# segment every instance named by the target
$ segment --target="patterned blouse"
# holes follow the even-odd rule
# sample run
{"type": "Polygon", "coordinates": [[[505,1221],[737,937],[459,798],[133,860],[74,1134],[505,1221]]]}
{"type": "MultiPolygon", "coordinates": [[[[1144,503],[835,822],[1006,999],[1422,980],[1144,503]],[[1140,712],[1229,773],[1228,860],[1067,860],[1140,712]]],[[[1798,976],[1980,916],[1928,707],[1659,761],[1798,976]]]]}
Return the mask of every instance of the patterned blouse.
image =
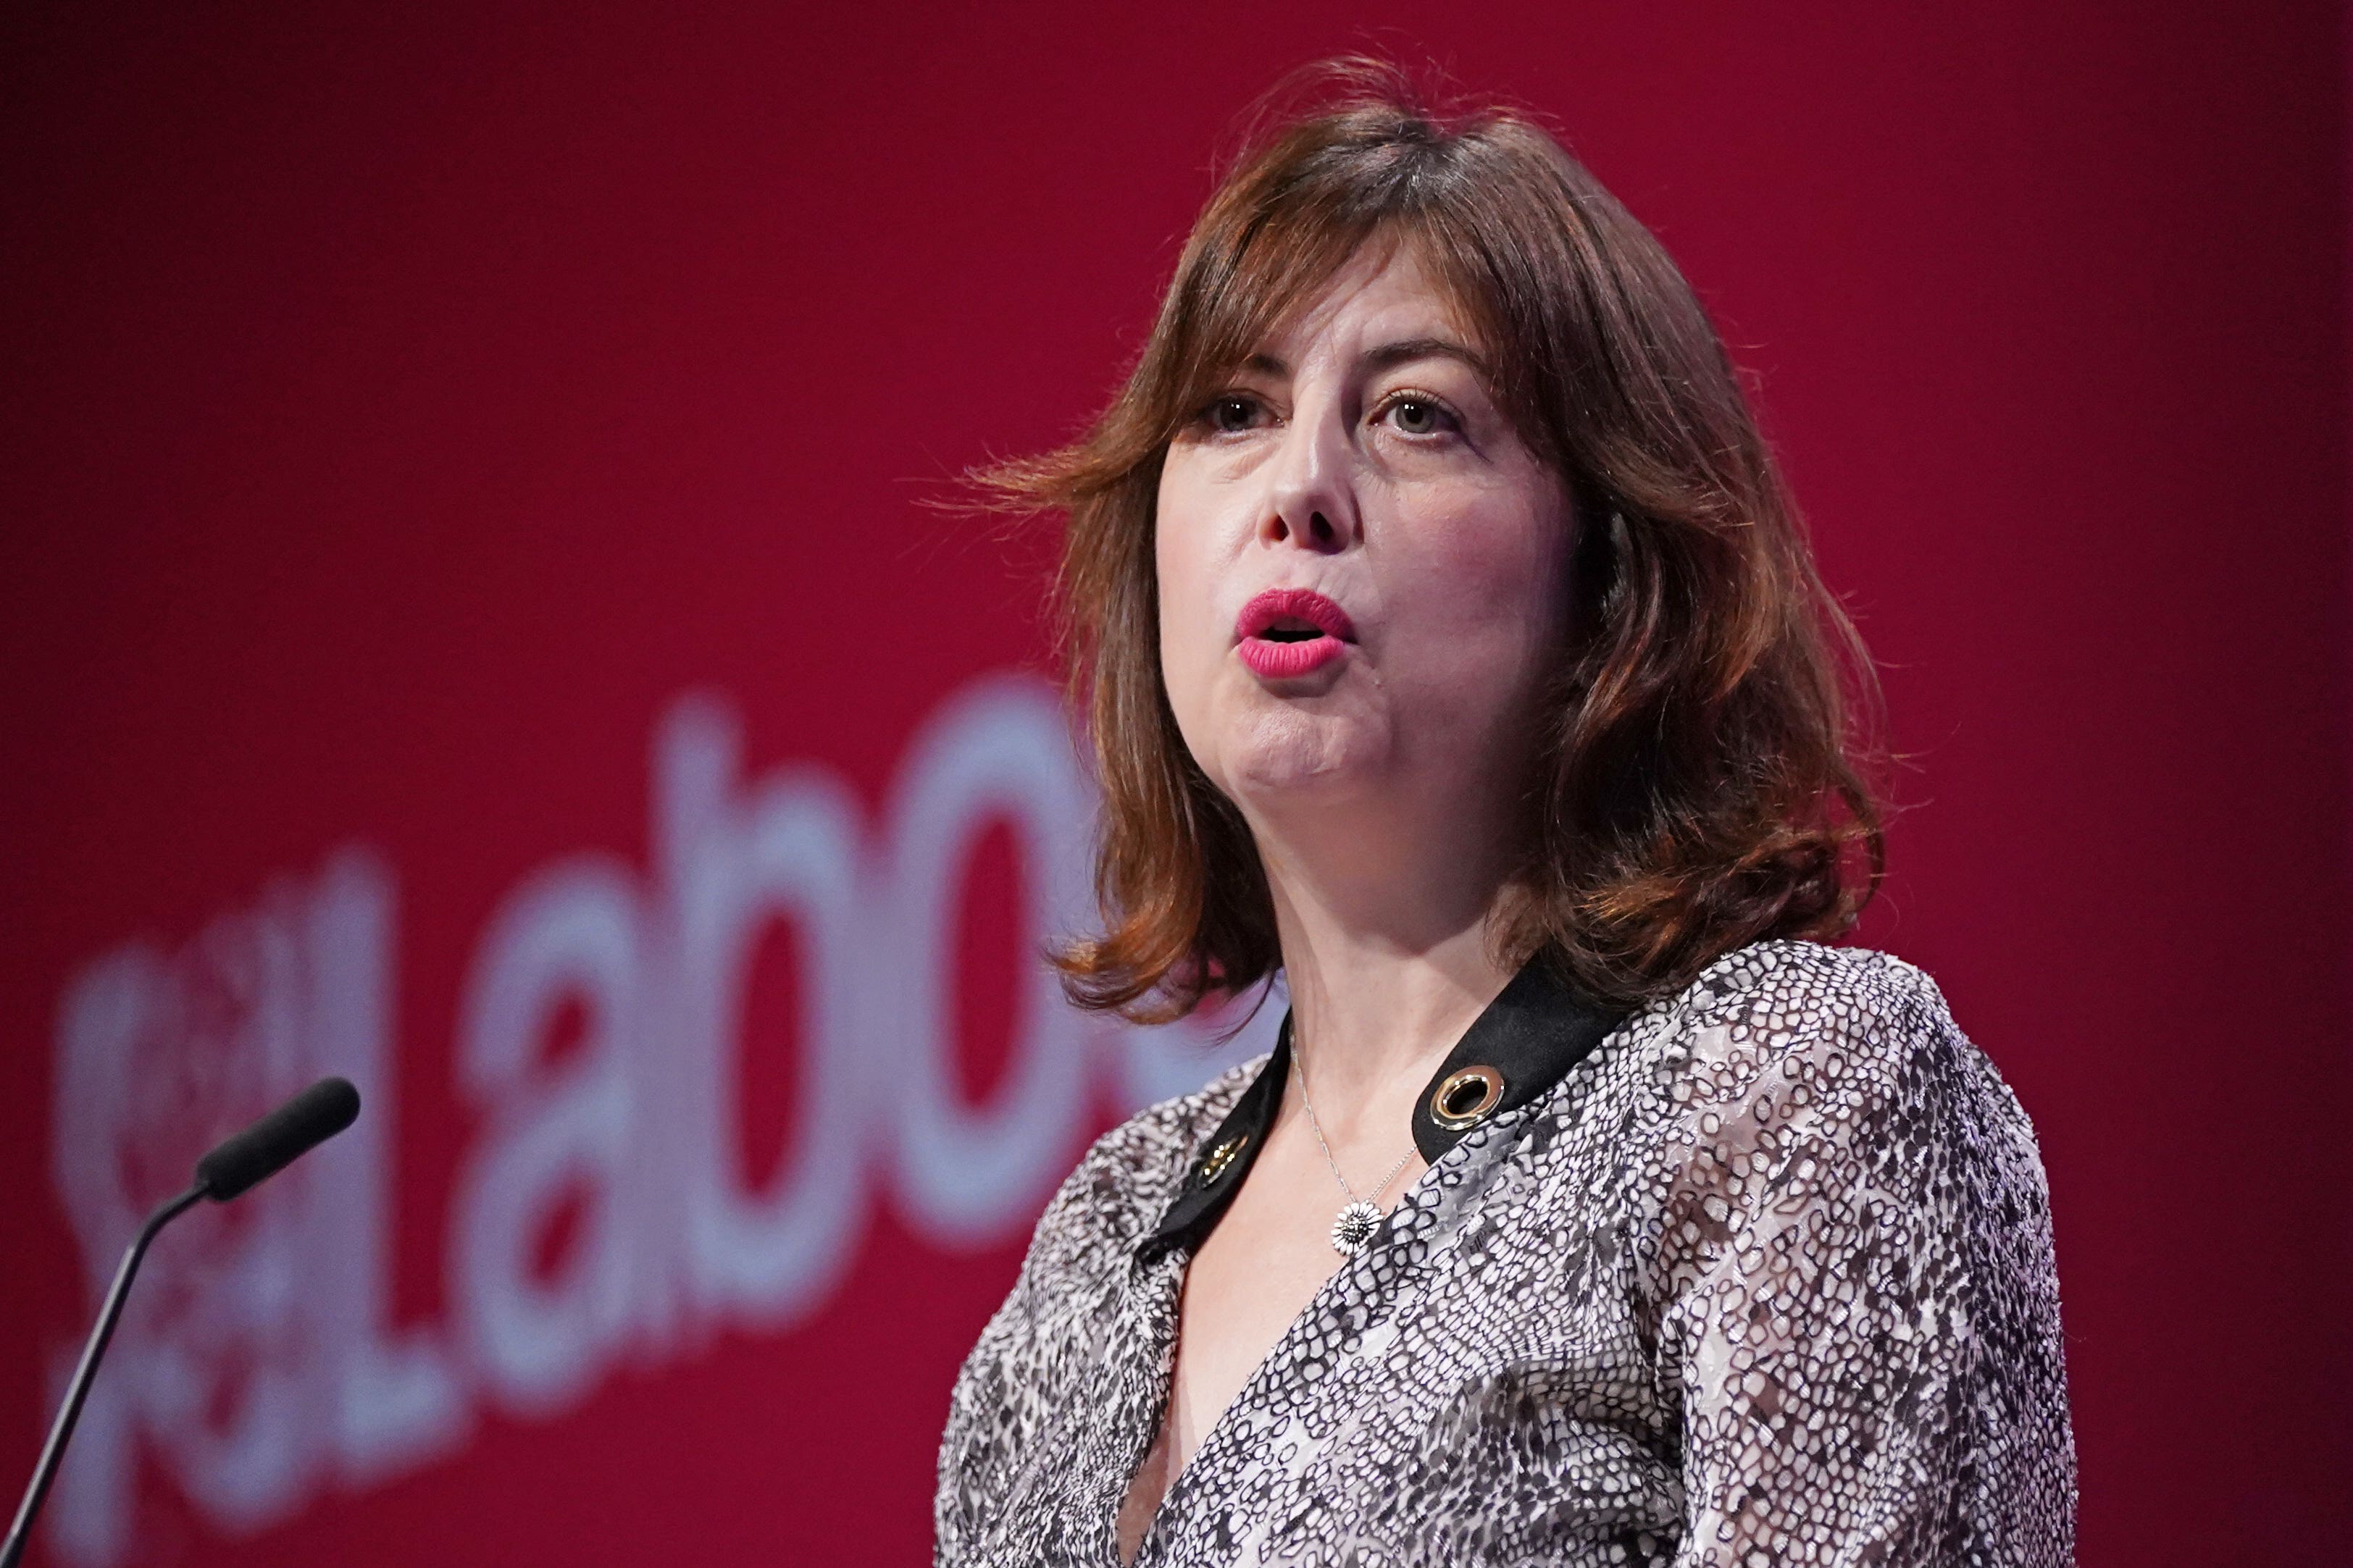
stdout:
{"type": "MultiPolygon", "coordinates": [[[[1587,1005],[1531,963],[1477,1019],[1434,1078],[1412,1128],[1429,1168],[1287,1330],[1168,1489],[1134,1558],[1135,1568],[1240,1563],[1404,1565],[2064,1564],[2072,1560],[2074,1474],[2046,1186],[2028,1118],[1924,973],[1886,954],[1775,941],[1723,957],[1681,994],[1620,1020],[1587,1005]]],[[[939,1461],[936,1563],[1116,1568],[1115,1516],[1163,1419],[1185,1263],[1240,1185],[1282,1100],[1290,1020],[1271,1053],[1134,1117],[1093,1145],[1045,1212],[1014,1287],[958,1376],[939,1461]]]]}

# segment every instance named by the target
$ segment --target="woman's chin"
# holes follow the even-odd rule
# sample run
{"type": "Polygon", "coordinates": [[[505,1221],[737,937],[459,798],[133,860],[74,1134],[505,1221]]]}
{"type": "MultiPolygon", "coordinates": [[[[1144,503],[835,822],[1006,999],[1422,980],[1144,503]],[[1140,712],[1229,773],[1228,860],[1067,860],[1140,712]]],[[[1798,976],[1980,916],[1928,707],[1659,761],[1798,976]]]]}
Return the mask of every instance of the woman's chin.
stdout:
{"type": "Polygon", "coordinates": [[[1237,798],[1258,804],[1327,799],[1354,793],[1366,785],[1387,751],[1386,735],[1361,715],[1323,713],[1293,708],[1256,713],[1233,727],[1220,751],[1220,773],[1237,798]]]}

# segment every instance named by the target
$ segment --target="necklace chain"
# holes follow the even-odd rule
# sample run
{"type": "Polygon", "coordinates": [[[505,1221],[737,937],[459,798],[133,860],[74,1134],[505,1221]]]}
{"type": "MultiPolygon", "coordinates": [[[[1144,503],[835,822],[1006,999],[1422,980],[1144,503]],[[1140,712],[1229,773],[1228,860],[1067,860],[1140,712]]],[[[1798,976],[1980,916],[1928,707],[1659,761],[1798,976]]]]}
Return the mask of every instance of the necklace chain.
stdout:
{"type": "Polygon", "coordinates": [[[1308,1095],[1295,1038],[1291,1061],[1293,1074],[1298,1085],[1302,1103],[1312,1130],[1332,1172],[1351,1204],[1376,1202],[1412,1156],[1416,1150],[1409,1146],[1366,1198],[1359,1199],[1350,1185],[1334,1156],[1308,1095]]]}

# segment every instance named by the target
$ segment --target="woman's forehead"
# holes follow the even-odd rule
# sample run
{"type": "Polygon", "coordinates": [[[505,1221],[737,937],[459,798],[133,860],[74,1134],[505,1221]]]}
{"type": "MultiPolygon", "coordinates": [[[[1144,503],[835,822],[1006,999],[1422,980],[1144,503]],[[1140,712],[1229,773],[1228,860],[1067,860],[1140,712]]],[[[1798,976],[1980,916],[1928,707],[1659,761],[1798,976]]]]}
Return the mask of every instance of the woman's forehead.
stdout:
{"type": "Polygon", "coordinates": [[[1315,287],[1303,290],[1291,310],[1281,315],[1253,351],[1295,366],[1322,348],[1354,355],[1391,343],[1412,342],[1451,342],[1474,353],[1480,346],[1453,294],[1429,266],[1419,244],[1395,242],[1362,247],[1315,287]]]}
{"type": "Polygon", "coordinates": [[[1312,359],[1333,355],[1351,362],[1369,355],[1393,361],[1438,353],[1457,357],[1483,373],[1491,363],[1482,334],[1454,288],[1417,236],[1381,233],[1369,237],[1326,267],[1292,280],[1271,301],[1257,331],[1229,330],[1218,372],[1249,371],[1277,375],[1292,374],[1312,359]]]}

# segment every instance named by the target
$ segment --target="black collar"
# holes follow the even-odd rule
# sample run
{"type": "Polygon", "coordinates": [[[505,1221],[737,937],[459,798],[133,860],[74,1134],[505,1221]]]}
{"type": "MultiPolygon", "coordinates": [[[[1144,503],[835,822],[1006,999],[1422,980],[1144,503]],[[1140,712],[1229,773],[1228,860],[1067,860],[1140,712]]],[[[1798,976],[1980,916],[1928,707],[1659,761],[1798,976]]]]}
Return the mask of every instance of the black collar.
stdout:
{"type": "MultiPolygon", "coordinates": [[[[1566,984],[1544,955],[1529,960],[1472,1023],[1417,1099],[1410,1131],[1424,1161],[1433,1163],[1473,1128],[1547,1091],[1599,1044],[1626,1015],[1596,1003],[1566,984]]],[[[1194,1159],[1177,1195],[1140,1249],[1147,1253],[1176,1245],[1198,1247],[1229,1205],[1271,1130],[1282,1101],[1291,1057],[1292,1017],[1287,1011],[1268,1062],[1194,1159]]]]}

